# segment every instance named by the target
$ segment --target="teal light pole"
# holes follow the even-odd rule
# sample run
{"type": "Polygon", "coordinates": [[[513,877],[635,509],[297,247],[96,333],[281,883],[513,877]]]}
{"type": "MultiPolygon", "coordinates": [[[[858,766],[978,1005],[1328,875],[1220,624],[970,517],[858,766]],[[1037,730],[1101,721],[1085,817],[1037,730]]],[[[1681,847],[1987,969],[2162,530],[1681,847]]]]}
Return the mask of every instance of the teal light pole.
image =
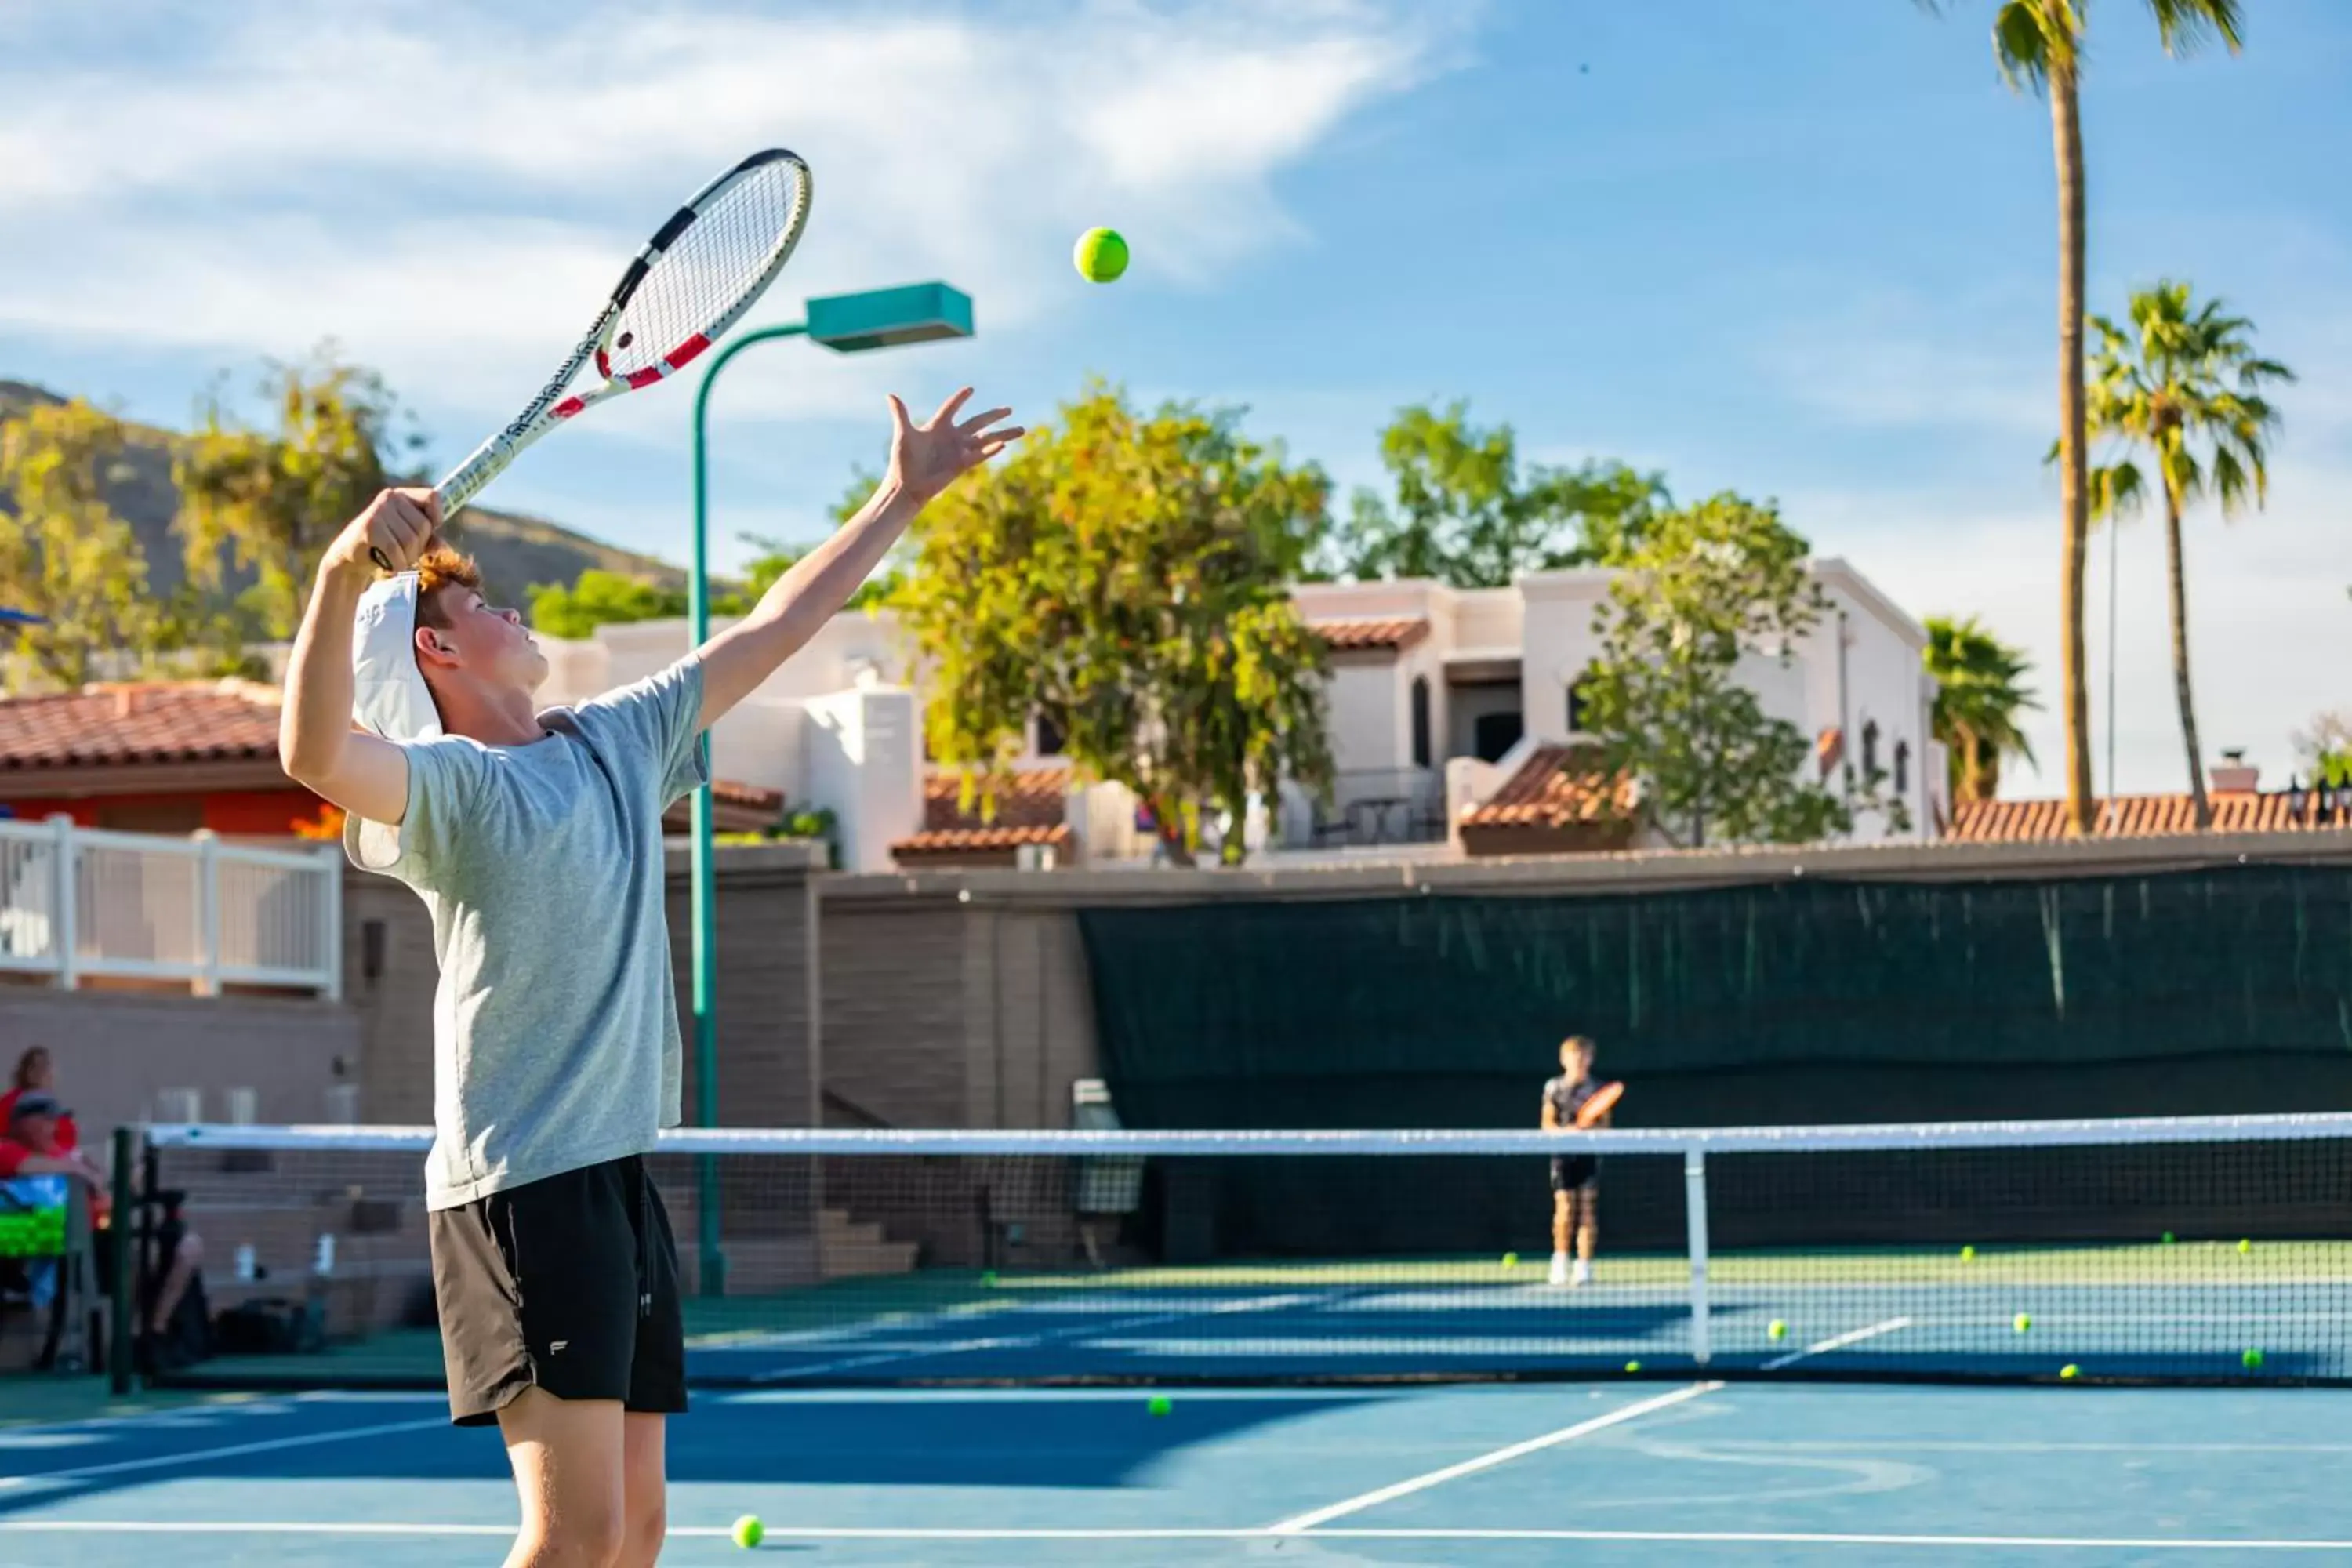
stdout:
{"type": "MultiPolygon", "coordinates": [[[[698,648],[709,637],[708,519],[709,515],[708,417],[713,386],[727,365],[742,351],[761,342],[802,335],[837,352],[850,353],[973,335],[972,304],[968,295],[942,282],[928,283],[808,300],[803,321],[752,331],[732,340],[714,357],[701,377],[694,407],[692,441],[694,532],[689,595],[690,644],[698,648]]],[[[715,1018],[716,959],[711,795],[707,784],[691,796],[691,912],[693,930],[693,1005],[697,1124],[707,1128],[719,1124],[715,1018]]],[[[699,1289],[702,1294],[723,1295],[726,1288],[716,1161],[707,1154],[698,1161],[699,1289]]],[[[698,740],[706,773],[710,761],[708,732],[698,740]]]]}

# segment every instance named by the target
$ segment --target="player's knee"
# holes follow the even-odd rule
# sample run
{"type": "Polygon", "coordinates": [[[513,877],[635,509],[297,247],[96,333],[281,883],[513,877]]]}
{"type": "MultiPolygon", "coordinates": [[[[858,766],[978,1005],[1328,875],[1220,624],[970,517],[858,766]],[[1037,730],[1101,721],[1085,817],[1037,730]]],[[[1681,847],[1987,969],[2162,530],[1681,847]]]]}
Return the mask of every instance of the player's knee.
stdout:
{"type": "Polygon", "coordinates": [[[572,1505],[526,1529],[522,1548],[510,1561],[528,1563],[533,1568],[616,1568],[625,1562],[640,1561],[626,1554],[630,1536],[619,1507],[586,1502],[572,1505]]]}
{"type": "Polygon", "coordinates": [[[625,1538],[619,1559],[622,1568],[648,1568],[656,1562],[666,1540],[667,1529],[667,1511],[664,1500],[657,1497],[648,1502],[633,1504],[626,1526],[625,1538]]]}

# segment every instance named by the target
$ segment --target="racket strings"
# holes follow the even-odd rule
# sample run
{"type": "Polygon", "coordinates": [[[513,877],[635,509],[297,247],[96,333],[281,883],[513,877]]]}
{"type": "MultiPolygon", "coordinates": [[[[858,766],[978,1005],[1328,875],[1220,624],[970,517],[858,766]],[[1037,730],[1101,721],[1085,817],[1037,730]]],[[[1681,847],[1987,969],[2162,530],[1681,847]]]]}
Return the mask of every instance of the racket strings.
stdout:
{"type": "Polygon", "coordinates": [[[797,163],[780,162],[761,166],[715,195],[655,262],[616,321],[608,353],[610,374],[620,378],[654,367],[698,335],[712,336],[762,287],[797,233],[806,209],[806,184],[797,163]]]}

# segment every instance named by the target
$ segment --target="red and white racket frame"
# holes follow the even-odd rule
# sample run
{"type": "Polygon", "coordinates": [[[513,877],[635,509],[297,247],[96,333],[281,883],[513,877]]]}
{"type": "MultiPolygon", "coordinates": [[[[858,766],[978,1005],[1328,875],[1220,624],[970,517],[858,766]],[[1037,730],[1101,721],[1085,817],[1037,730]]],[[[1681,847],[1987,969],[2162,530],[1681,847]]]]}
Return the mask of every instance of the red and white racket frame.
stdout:
{"type": "MultiPolygon", "coordinates": [[[[435,487],[442,516],[447,518],[472,500],[541,437],[598,404],[656,384],[687,366],[719,340],[756,302],[785,265],[806,226],[814,184],[806,163],[790,151],[772,148],[749,156],[698,190],[660,228],[633,259],[593,323],[543,388],[508,426],[487,440],[435,487]],[[652,268],[693,222],[736,184],[777,163],[790,163],[797,174],[794,206],[788,216],[782,239],[755,282],[726,314],[671,349],[648,367],[615,376],[610,367],[611,338],[620,316],[652,268]],[[569,391],[576,377],[592,361],[603,383],[582,392],[569,391]]],[[[391,570],[379,551],[377,564],[391,570]]]]}

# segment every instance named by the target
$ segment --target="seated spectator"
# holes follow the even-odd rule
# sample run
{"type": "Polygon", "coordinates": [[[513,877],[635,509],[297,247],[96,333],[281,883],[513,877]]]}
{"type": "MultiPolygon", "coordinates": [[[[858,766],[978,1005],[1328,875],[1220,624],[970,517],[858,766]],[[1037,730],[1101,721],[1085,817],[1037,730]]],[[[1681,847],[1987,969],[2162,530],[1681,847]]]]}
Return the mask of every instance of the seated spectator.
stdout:
{"type": "MultiPolygon", "coordinates": [[[[87,1187],[93,1223],[106,1225],[110,1201],[107,1180],[96,1165],[79,1152],[60,1146],[57,1133],[63,1112],[53,1096],[28,1089],[14,1095],[5,1136],[0,1136],[0,1180],[21,1175],[60,1174],[78,1179],[87,1187]]],[[[194,1279],[203,1257],[200,1238],[191,1230],[177,1226],[177,1234],[163,1233],[167,1262],[163,1278],[148,1302],[142,1337],[159,1346],[169,1342],[168,1326],[194,1279]]]]}
{"type": "MultiPolygon", "coordinates": [[[[0,1094],[0,1136],[5,1136],[11,1121],[15,1103],[24,1093],[36,1092],[55,1096],[53,1056],[47,1047],[35,1046],[24,1050],[14,1068],[6,1091],[0,1094]]],[[[59,1148],[69,1151],[79,1148],[79,1130],[70,1112],[61,1110],[58,1117],[57,1142],[59,1148]]]]}

